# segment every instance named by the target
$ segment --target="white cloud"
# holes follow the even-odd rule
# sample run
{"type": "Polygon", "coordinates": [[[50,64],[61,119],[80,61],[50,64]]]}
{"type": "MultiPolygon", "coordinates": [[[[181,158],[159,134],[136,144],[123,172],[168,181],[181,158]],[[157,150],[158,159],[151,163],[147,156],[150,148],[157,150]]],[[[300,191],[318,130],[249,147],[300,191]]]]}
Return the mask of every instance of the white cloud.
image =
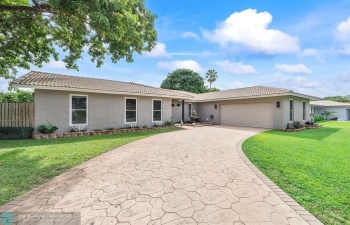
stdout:
{"type": "Polygon", "coordinates": [[[350,43],[348,44],[343,45],[341,49],[337,50],[337,54],[338,53],[342,55],[350,55],[350,43]]]}
{"type": "Polygon", "coordinates": [[[183,68],[190,69],[194,71],[199,73],[203,71],[203,69],[199,63],[197,61],[193,60],[177,60],[173,61],[164,61],[158,62],[156,66],[160,69],[164,69],[170,71],[183,68]]]}
{"type": "Polygon", "coordinates": [[[245,85],[241,82],[239,81],[235,81],[237,82],[233,82],[227,85],[228,89],[234,89],[246,87],[246,85],[245,85]]]}
{"type": "Polygon", "coordinates": [[[166,45],[163,43],[157,43],[157,45],[153,48],[151,52],[143,52],[144,55],[148,57],[154,58],[158,58],[165,57],[170,58],[171,56],[166,51],[166,45]]]}
{"type": "Polygon", "coordinates": [[[349,41],[350,37],[350,18],[349,16],[348,20],[340,22],[337,27],[335,34],[337,39],[341,40],[342,41],[349,41]]]}
{"type": "Polygon", "coordinates": [[[350,72],[345,72],[342,76],[342,80],[346,82],[349,82],[350,84],[350,72]]]}
{"type": "Polygon", "coordinates": [[[313,72],[303,64],[277,64],[276,63],[275,68],[283,72],[294,74],[310,74],[313,72]]]}
{"type": "Polygon", "coordinates": [[[200,39],[198,35],[196,33],[192,32],[183,32],[181,35],[181,37],[186,39],[188,38],[192,38],[198,41],[200,41],[200,39]]]}
{"type": "Polygon", "coordinates": [[[312,57],[314,58],[321,63],[324,63],[324,58],[323,60],[322,54],[319,50],[315,49],[311,49],[311,48],[309,49],[304,49],[300,54],[300,56],[305,57],[312,57]]]}
{"type": "Polygon", "coordinates": [[[56,61],[52,59],[50,62],[44,65],[45,68],[54,69],[65,69],[66,67],[64,62],[62,61],[56,61]]]}
{"type": "Polygon", "coordinates": [[[227,60],[225,61],[218,61],[214,62],[214,64],[220,67],[226,72],[237,75],[242,74],[253,74],[257,73],[255,69],[250,65],[246,65],[240,62],[231,62],[227,60]]]}
{"type": "Polygon", "coordinates": [[[336,53],[343,55],[350,55],[350,16],[348,19],[339,23],[335,31],[335,37],[338,42],[338,49],[336,49],[336,53]]]}
{"type": "Polygon", "coordinates": [[[220,23],[214,31],[203,30],[202,33],[205,38],[212,42],[219,43],[222,48],[231,48],[238,47],[235,45],[241,45],[251,51],[270,55],[275,54],[289,53],[298,52],[300,49],[298,38],[289,35],[279,30],[272,29],[268,29],[269,24],[272,22],[272,15],[267,12],[256,13],[258,12],[254,9],[248,9],[241,12],[236,12],[232,14],[224,21],[220,23]]]}

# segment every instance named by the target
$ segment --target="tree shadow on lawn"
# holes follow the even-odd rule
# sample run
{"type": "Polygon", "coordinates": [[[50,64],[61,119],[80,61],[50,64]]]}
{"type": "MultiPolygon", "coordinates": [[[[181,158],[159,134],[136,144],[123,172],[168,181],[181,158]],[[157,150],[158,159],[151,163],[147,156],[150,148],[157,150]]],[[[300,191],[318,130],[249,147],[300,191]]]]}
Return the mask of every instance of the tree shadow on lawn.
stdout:
{"type": "Polygon", "coordinates": [[[0,140],[0,150],[5,149],[11,149],[15,148],[40,146],[53,145],[57,145],[75,143],[88,141],[101,140],[110,140],[120,138],[133,138],[138,137],[149,136],[153,134],[158,134],[166,132],[166,130],[163,131],[165,132],[160,132],[156,130],[152,131],[142,131],[129,133],[113,134],[96,135],[92,136],[74,137],[63,138],[39,140],[30,139],[22,140],[0,140]]]}
{"type": "Polygon", "coordinates": [[[274,135],[278,135],[287,137],[291,137],[307,139],[319,140],[323,140],[329,137],[342,130],[341,128],[333,128],[327,127],[323,127],[319,129],[311,129],[305,130],[298,132],[286,132],[276,131],[272,131],[274,135]]]}

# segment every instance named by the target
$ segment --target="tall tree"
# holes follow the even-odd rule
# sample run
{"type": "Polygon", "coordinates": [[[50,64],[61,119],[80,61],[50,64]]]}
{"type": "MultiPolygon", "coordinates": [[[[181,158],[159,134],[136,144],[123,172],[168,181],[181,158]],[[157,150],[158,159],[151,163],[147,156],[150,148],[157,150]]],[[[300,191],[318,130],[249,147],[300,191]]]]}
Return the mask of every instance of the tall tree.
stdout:
{"type": "Polygon", "coordinates": [[[207,90],[204,85],[204,79],[197,73],[192,70],[188,69],[177,69],[167,75],[166,79],[162,82],[160,87],[163,88],[175,90],[181,90],[190,92],[195,93],[200,93],[207,92],[207,90]]]}
{"type": "Polygon", "coordinates": [[[338,102],[350,102],[350,96],[327,96],[329,97],[324,97],[324,99],[338,102]]]}
{"type": "Polygon", "coordinates": [[[216,81],[218,77],[217,72],[213,69],[209,69],[206,73],[205,79],[206,78],[210,85],[209,89],[210,88],[211,90],[211,84],[215,82],[216,81]]]}
{"type": "Polygon", "coordinates": [[[59,60],[58,48],[64,51],[63,61],[68,69],[78,69],[76,61],[81,58],[85,47],[92,60],[99,68],[103,63],[106,55],[110,55],[111,59],[114,63],[123,58],[128,62],[132,62],[134,51],[140,54],[144,51],[150,51],[156,44],[157,33],[154,27],[155,16],[145,6],[144,0],[30,0],[0,0],[0,77],[14,78],[18,68],[30,69],[30,64],[40,67],[52,59],[59,60]]]}

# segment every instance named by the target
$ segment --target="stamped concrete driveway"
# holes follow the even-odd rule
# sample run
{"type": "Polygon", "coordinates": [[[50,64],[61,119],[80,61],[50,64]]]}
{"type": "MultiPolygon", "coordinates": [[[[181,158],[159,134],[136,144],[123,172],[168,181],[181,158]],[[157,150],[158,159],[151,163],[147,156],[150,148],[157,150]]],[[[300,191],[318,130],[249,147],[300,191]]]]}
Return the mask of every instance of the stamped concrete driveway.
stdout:
{"type": "Polygon", "coordinates": [[[238,149],[242,140],[262,130],[256,129],[212,126],[188,128],[180,131],[162,134],[131,143],[95,158],[58,177],[34,190],[22,197],[0,208],[0,212],[6,210],[13,212],[81,212],[81,224],[133,224],[137,225],[146,224],[235,224],[262,224],[266,225],[303,224],[320,224],[317,220],[275,186],[267,179],[256,173],[251,165],[249,167],[242,159],[238,149]]]}

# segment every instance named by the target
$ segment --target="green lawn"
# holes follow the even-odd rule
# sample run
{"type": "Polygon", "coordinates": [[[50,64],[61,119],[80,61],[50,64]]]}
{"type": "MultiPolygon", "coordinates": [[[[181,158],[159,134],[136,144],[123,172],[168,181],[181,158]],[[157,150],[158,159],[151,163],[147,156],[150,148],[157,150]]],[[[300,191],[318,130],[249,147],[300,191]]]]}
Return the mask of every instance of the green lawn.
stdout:
{"type": "Polygon", "coordinates": [[[300,132],[290,133],[275,131],[268,131],[252,137],[245,141],[243,145],[243,150],[250,160],[266,175],[298,202],[313,214],[325,224],[350,225],[350,122],[331,122],[319,123],[324,126],[319,130],[308,130],[300,132]]]}
{"type": "Polygon", "coordinates": [[[44,183],[52,178],[85,161],[115,148],[140,139],[162,133],[177,130],[182,128],[166,128],[166,129],[143,131],[130,133],[112,134],[97,136],[92,136],[69,138],[45,140],[0,140],[0,206],[23,194],[37,186],[44,183]]]}

